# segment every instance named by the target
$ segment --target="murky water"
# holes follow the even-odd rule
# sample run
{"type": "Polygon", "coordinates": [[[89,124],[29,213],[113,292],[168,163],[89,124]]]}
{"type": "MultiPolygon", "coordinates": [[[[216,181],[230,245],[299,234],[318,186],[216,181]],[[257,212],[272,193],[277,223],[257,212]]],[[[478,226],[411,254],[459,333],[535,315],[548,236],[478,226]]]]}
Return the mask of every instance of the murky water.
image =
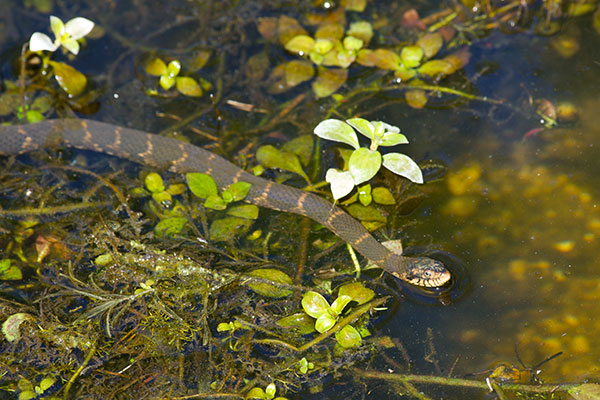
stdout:
{"type": "MultiPolygon", "coordinates": [[[[455,97],[445,95],[420,111],[406,106],[402,92],[385,93],[386,106],[380,107],[381,98],[364,103],[377,111],[362,116],[399,126],[412,143],[401,150],[416,159],[446,166],[444,176],[424,186],[425,199],[410,217],[414,219],[400,235],[408,246],[445,251],[460,259],[470,280],[461,297],[447,306],[424,304],[406,295],[376,332],[400,340],[412,362],[414,372],[458,376],[484,371],[499,361],[517,365],[519,357],[529,367],[560,351],[562,355],[542,366],[541,379],[557,382],[597,380],[600,373],[598,301],[600,297],[600,192],[597,172],[600,167],[600,34],[593,29],[590,15],[569,21],[558,36],[538,36],[528,30],[511,34],[495,31],[469,45],[470,60],[462,72],[466,92],[471,84],[479,96],[502,101],[502,105],[483,100],[457,102],[455,97]],[[563,118],[555,127],[544,127],[541,115],[535,114],[544,100],[555,107],[570,105],[576,109],[575,117],[563,118]],[[558,41],[567,38],[577,45],[573,54],[565,54],[558,41]]],[[[234,4],[148,2],[137,9],[128,2],[102,4],[94,9],[104,11],[104,16],[79,7],[79,2],[55,5],[52,12],[67,19],[81,14],[117,32],[91,41],[75,63],[92,82],[100,109],[91,117],[158,132],[165,122],[154,124],[156,113],[184,115],[207,109],[195,119],[200,131],[218,135],[223,124],[228,137],[220,142],[222,151],[243,149],[248,130],[258,129],[264,116],[227,107],[225,100],[241,101],[275,109],[274,104],[290,101],[309,87],[274,95],[244,74],[244,60],[267,47],[251,21],[258,16],[298,15],[308,9],[286,4],[265,6],[256,1],[237,6],[236,13],[221,12],[220,6],[233,8],[234,4]],[[210,49],[214,56],[200,75],[212,82],[220,97],[216,113],[207,98],[141,99],[147,81],[133,79],[150,52],[163,49],[184,57],[186,52],[210,49]],[[118,14],[112,23],[107,15],[118,14]],[[157,34],[139,35],[140,30],[157,34]]],[[[48,31],[46,14],[11,3],[9,18],[5,16],[1,43],[2,69],[6,78],[15,79],[18,71],[9,62],[34,30],[48,31]]],[[[320,107],[304,108],[285,123],[263,131],[266,141],[310,132],[328,106],[324,101],[320,107]]],[[[385,6],[374,0],[365,18],[380,18],[385,6]]],[[[282,56],[274,50],[270,67],[282,56]]],[[[396,5],[390,5],[393,15],[402,15],[396,5]]]]}
{"type": "MultiPolygon", "coordinates": [[[[459,365],[473,359],[482,371],[498,361],[517,363],[516,348],[521,359],[530,366],[558,352],[564,352],[559,358],[543,366],[542,378],[576,381],[594,377],[598,371],[597,330],[599,202],[597,185],[598,151],[598,67],[596,50],[566,59],[558,55],[551,46],[552,39],[533,40],[528,44],[518,43],[525,38],[515,37],[514,42],[521,45],[512,56],[488,54],[484,58],[501,63],[488,95],[499,98],[513,89],[519,95],[507,97],[518,104],[525,93],[547,93],[553,103],[572,102],[578,110],[578,119],[554,129],[546,129],[532,134],[530,130],[541,127],[540,119],[533,115],[509,113],[507,120],[497,123],[490,112],[484,115],[479,106],[475,118],[443,110],[449,123],[445,126],[446,134],[440,147],[451,165],[443,182],[436,183],[435,194],[426,203],[431,209],[419,233],[428,233],[441,241],[442,247],[462,257],[472,278],[472,290],[459,303],[440,312],[438,334],[455,345],[453,357],[461,357],[459,365]],[[516,76],[512,69],[527,79],[505,82],[503,75],[516,76]],[[535,58],[527,60],[529,54],[536,54],[535,58]]],[[[598,45],[598,34],[582,28],[588,35],[581,39],[581,46],[593,48],[598,45]]],[[[426,129],[425,135],[436,136],[445,129],[438,125],[426,129]]],[[[478,369],[472,365],[466,370],[478,369]]]]}

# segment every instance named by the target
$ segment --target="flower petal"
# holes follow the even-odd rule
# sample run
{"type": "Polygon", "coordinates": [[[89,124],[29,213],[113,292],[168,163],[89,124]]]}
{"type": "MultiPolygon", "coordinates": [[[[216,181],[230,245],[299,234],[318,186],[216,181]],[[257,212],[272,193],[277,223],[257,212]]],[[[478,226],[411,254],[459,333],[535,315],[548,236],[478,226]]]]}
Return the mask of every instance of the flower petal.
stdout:
{"type": "Polygon", "coordinates": [[[53,52],[59,47],[58,43],[53,42],[48,36],[42,33],[36,32],[32,34],[29,43],[29,47],[31,51],[40,51],[44,50],[53,52]]]}
{"type": "Polygon", "coordinates": [[[87,35],[93,28],[95,24],[92,21],[82,17],[78,17],[73,19],[72,19],[66,23],[65,27],[65,31],[69,36],[75,40],[77,40],[87,35]]]}
{"type": "Polygon", "coordinates": [[[78,42],[72,38],[66,37],[60,41],[63,46],[74,55],[77,55],[80,47],[78,42]]]}
{"type": "Polygon", "coordinates": [[[51,29],[57,39],[61,37],[64,33],[65,31],[65,27],[61,19],[55,16],[50,16],[50,21],[51,29]]]}

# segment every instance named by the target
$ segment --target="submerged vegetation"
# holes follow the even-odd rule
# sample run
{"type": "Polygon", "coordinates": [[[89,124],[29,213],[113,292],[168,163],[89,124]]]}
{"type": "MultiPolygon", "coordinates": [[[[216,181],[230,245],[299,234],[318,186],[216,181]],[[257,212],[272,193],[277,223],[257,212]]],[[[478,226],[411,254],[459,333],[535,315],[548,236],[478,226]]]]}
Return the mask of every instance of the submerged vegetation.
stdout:
{"type": "MultiPolygon", "coordinates": [[[[544,166],[529,166],[530,153],[546,160],[577,153],[586,143],[566,132],[579,118],[573,106],[530,95],[520,104],[480,88],[477,81],[495,66],[471,63],[476,45],[493,35],[525,32],[535,38],[557,35],[548,44],[565,60],[577,53],[577,35],[562,27],[579,20],[600,34],[600,12],[596,2],[482,2],[466,0],[440,6],[434,11],[363,0],[317,1],[292,9],[284,2],[174,2],[157,13],[155,3],[124,12],[115,4],[56,2],[49,0],[8,6],[20,22],[31,24],[29,13],[47,21],[47,14],[86,14],[66,22],[51,16],[53,39],[42,33],[20,32],[18,39],[2,38],[2,47],[19,45],[20,52],[11,53],[0,104],[4,123],[31,123],[76,112],[127,122],[136,127],[189,141],[200,142],[251,172],[331,198],[372,231],[419,246],[441,237],[411,238],[406,231],[417,225],[411,213],[426,194],[442,198],[439,211],[455,243],[492,259],[506,259],[507,268],[485,270],[486,278],[526,289],[544,278],[541,296],[551,299],[556,290],[568,291],[570,308],[560,315],[544,312],[543,319],[515,328],[518,367],[505,361],[481,373],[470,365],[458,375],[459,354],[440,350],[440,337],[428,326],[423,355],[397,338],[418,335],[411,324],[401,324],[403,332],[386,332],[386,323],[402,299],[397,284],[371,264],[366,267],[329,232],[305,219],[243,203],[251,184],[242,181],[220,189],[208,174],[193,173],[179,176],[87,152],[59,149],[2,159],[0,201],[0,394],[23,400],[40,398],[216,398],[287,399],[332,396],[331,383],[347,398],[375,395],[416,399],[483,397],[489,391],[493,397],[599,399],[597,356],[588,333],[598,329],[595,319],[568,311],[584,302],[590,315],[597,311],[590,304],[597,296],[598,280],[572,279],[568,270],[552,264],[550,252],[566,264],[576,261],[575,248],[591,253],[600,235],[600,221],[593,194],[544,166]],[[469,160],[442,178],[444,164],[407,150],[411,157],[385,149],[409,142],[384,112],[392,105],[419,114],[423,120],[440,108],[459,109],[467,104],[475,115],[481,106],[496,121],[518,116],[530,124],[511,149],[511,170],[501,169],[495,160],[469,160]],[[541,238],[517,254],[506,256],[502,240],[526,242],[533,234],[541,238]],[[547,221],[532,234],[527,224],[538,209],[547,221]],[[509,204],[503,215],[484,204],[509,204]],[[543,371],[549,371],[556,384],[542,384],[543,371]],[[329,147],[323,138],[352,146],[329,147]],[[586,355],[586,364],[569,358],[573,355],[586,355]],[[354,130],[371,141],[364,147],[354,130]],[[551,199],[554,195],[564,207],[557,210],[551,199]],[[586,378],[563,384],[575,374],[586,378]],[[442,365],[442,352],[453,359],[442,365]],[[321,189],[330,183],[332,194],[321,189]]],[[[483,365],[507,352],[478,329],[448,328],[459,341],[490,350],[472,365],[483,365]]],[[[452,287],[418,295],[447,305],[452,287]]],[[[501,148],[499,143],[482,136],[479,148],[501,148]]],[[[489,297],[501,298],[506,293],[490,284],[489,297]]],[[[412,143],[424,138],[403,126],[412,143]]],[[[495,319],[510,326],[513,314],[495,319]]]]}

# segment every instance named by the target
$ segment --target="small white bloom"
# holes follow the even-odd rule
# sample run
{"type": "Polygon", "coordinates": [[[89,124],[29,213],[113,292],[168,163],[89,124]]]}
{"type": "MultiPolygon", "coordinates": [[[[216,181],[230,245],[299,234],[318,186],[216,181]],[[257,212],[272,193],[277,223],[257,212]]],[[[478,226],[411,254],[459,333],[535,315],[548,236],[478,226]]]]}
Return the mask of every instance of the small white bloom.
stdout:
{"type": "Polygon", "coordinates": [[[32,33],[29,43],[29,47],[31,51],[44,51],[42,50],[54,52],[59,46],[58,42],[53,42],[48,36],[44,34],[39,32],[32,33]]]}
{"type": "Polygon", "coordinates": [[[65,31],[69,36],[75,40],[77,40],[85,36],[90,33],[94,26],[94,22],[82,17],[77,17],[65,23],[65,31]]]}
{"type": "Polygon", "coordinates": [[[94,28],[94,23],[86,18],[78,17],[71,20],[64,24],[61,19],[55,16],[50,16],[50,21],[51,29],[55,36],[54,42],[46,35],[38,32],[34,33],[31,38],[29,44],[30,50],[35,51],[45,50],[48,51],[55,51],[60,45],[64,46],[67,50],[76,55],[79,51],[79,44],[77,41],[88,34],[94,28]]]}

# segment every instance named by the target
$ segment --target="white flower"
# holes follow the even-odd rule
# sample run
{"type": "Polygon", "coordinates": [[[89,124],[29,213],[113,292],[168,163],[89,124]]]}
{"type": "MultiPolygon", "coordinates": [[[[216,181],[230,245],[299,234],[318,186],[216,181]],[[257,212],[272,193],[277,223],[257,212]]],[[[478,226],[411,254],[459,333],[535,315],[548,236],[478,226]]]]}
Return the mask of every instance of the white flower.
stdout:
{"type": "Polygon", "coordinates": [[[76,55],[79,51],[79,43],[76,41],[87,35],[94,28],[94,22],[82,17],[78,17],[70,20],[65,25],[60,18],[54,16],[50,16],[50,21],[51,29],[55,36],[54,42],[45,34],[37,32],[33,33],[29,42],[29,47],[31,51],[40,51],[44,50],[53,52],[62,45],[69,51],[76,55]]]}

